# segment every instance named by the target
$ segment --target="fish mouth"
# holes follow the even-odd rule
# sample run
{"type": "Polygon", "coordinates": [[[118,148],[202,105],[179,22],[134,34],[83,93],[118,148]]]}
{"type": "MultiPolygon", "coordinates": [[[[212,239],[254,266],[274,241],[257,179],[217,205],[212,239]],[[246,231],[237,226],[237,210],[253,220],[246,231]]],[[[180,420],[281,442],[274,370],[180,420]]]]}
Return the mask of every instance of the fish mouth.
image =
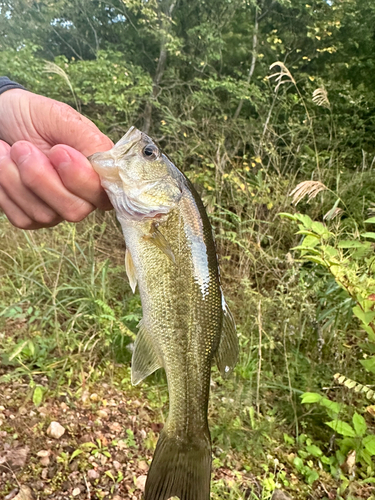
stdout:
{"type": "Polygon", "coordinates": [[[94,169],[100,176],[107,177],[117,176],[117,168],[115,167],[115,163],[118,158],[123,156],[138,142],[143,138],[144,134],[133,125],[122,138],[115,144],[113,148],[105,152],[98,152],[88,157],[88,159],[94,169]]]}
{"type": "Polygon", "coordinates": [[[131,126],[127,132],[115,145],[113,149],[116,150],[121,150],[121,154],[126,154],[126,153],[135,143],[139,142],[142,138],[143,133],[134,126],[131,126]]]}

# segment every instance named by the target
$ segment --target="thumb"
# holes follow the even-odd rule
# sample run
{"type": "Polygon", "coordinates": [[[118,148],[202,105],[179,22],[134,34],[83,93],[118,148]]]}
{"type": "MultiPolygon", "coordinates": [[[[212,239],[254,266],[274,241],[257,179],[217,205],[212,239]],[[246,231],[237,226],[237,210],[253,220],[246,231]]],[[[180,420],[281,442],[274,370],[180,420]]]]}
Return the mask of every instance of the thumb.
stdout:
{"type": "Polygon", "coordinates": [[[42,96],[36,96],[32,101],[32,106],[30,110],[31,118],[38,128],[38,132],[50,143],[51,147],[57,144],[65,144],[79,151],[86,157],[96,152],[106,151],[114,145],[111,140],[101,132],[95,124],[68,105],[42,96]],[[41,121],[40,116],[49,118],[41,121]]]}

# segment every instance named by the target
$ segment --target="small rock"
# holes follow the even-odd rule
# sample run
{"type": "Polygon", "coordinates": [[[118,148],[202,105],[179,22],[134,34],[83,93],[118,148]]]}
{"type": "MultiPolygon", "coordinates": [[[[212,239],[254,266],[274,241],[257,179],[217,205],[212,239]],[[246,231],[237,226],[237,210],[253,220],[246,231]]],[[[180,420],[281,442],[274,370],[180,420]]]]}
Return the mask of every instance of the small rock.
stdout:
{"type": "Polygon", "coordinates": [[[94,393],[90,395],[90,400],[95,402],[96,401],[100,400],[99,399],[98,394],[94,393]]]}
{"type": "Polygon", "coordinates": [[[113,465],[116,470],[120,470],[122,468],[122,464],[116,460],[113,460],[113,465]]]}
{"type": "Polygon", "coordinates": [[[50,463],[50,460],[48,456],[47,456],[45,457],[44,457],[40,459],[40,463],[43,467],[47,467],[50,463]]]}
{"type": "Polygon", "coordinates": [[[32,409],[29,413],[29,415],[31,418],[35,416],[36,415],[36,411],[35,413],[32,409]]]}
{"type": "Polygon", "coordinates": [[[101,465],[103,466],[107,463],[108,459],[106,456],[100,453],[99,452],[96,456],[96,460],[99,460],[101,465]]]}
{"type": "Polygon", "coordinates": [[[87,476],[89,480],[93,481],[99,478],[100,477],[98,472],[94,469],[92,469],[87,472],[87,476]]]}
{"type": "Polygon", "coordinates": [[[74,488],[72,494],[74,497],[80,495],[81,491],[79,487],[75,487],[77,488],[74,488]]]}
{"type": "Polygon", "coordinates": [[[44,468],[41,473],[41,475],[42,479],[46,480],[48,476],[48,468],[44,468]]]}
{"type": "Polygon", "coordinates": [[[146,439],[147,435],[146,431],[143,429],[142,428],[140,432],[140,436],[142,439],[146,439]]]}
{"type": "Polygon", "coordinates": [[[81,398],[82,402],[85,403],[89,400],[89,393],[86,389],[85,391],[83,391],[81,398]]]}
{"type": "Polygon", "coordinates": [[[136,480],[136,487],[143,492],[144,492],[145,488],[146,478],[147,480],[147,475],[140,475],[136,480]]]}
{"type": "Polygon", "coordinates": [[[97,413],[98,417],[99,417],[106,420],[109,418],[108,413],[104,410],[98,410],[97,413]]]}
{"type": "Polygon", "coordinates": [[[271,500],[292,500],[290,496],[285,493],[281,490],[278,489],[274,491],[273,495],[271,500]]]}
{"type": "Polygon", "coordinates": [[[49,457],[49,456],[51,452],[50,450],[40,450],[37,454],[38,457],[42,458],[49,457]]]}
{"type": "Polygon", "coordinates": [[[47,435],[55,439],[60,439],[65,432],[65,429],[60,423],[52,421],[50,425],[47,430],[47,435]]]}
{"type": "Polygon", "coordinates": [[[121,432],[122,431],[122,427],[118,422],[114,422],[110,424],[109,423],[109,427],[111,431],[117,434],[121,432]]]}
{"type": "Polygon", "coordinates": [[[18,493],[13,499],[14,500],[33,500],[33,494],[31,489],[27,486],[23,485],[24,486],[21,486],[18,493]]]}
{"type": "Polygon", "coordinates": [[[143,470],[141,471],[146,471],[148,470],[148,466],[146,462],[144,461],[139,461],[138,464],[139,469],[143,470]]]}
{"type": "Polygon", "coordinates": [[[4,500],[13,500],[15,496],[16,496],[18,492],[18,488],[16,488],[12,490],[8,495],[4,497],[4,500]]]}
{"type": "Polygon", "coordinates": [[[68,409],[68,405],[64,402],[61,402],[63,403],[60,403],[60,407],[64,412],[68,409]]]}

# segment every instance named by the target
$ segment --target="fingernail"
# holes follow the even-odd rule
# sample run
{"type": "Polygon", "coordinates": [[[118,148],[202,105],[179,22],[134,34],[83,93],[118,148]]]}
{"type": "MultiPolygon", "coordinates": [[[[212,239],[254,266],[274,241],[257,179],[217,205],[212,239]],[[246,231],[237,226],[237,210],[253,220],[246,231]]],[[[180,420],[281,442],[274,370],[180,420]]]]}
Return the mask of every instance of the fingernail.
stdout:
{"type": "Polygon", "coordinates": [[[19,144],[19,143],[12,147],[12,156],[14,160],[17,164],[20,164],[24,162],[32,153],[32,149],[27,143],[23,143],[19,144]]]}
{"type": "Polygon", "coordinates": [[[54,153],[50,156],[50,159],[52,163],[57,169],[62,168],[63,168],[72,164],[72,159],[68,152],[63,149],[59,149],[58,152],[54,153]]]}

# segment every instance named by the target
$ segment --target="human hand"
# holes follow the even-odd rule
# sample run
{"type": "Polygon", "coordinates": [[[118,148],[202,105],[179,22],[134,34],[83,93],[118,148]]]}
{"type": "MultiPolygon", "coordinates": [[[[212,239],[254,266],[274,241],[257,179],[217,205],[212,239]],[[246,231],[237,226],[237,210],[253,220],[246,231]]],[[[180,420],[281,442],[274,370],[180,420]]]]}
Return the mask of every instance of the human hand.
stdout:
{"type": "Polygon", "coordinates": [[[75,222],[80,221],[96,208],[107,210],[112,208],[105,192],[101,187],[99,177],[92,168],[86,157],[96,152],[109,150],[113,144],[93,123],[66,104],[19,89],[11,89],[0,95],[0,206],[12,224],[23,229],[34,229],[53,226],[64,220],[75,222]]]}

